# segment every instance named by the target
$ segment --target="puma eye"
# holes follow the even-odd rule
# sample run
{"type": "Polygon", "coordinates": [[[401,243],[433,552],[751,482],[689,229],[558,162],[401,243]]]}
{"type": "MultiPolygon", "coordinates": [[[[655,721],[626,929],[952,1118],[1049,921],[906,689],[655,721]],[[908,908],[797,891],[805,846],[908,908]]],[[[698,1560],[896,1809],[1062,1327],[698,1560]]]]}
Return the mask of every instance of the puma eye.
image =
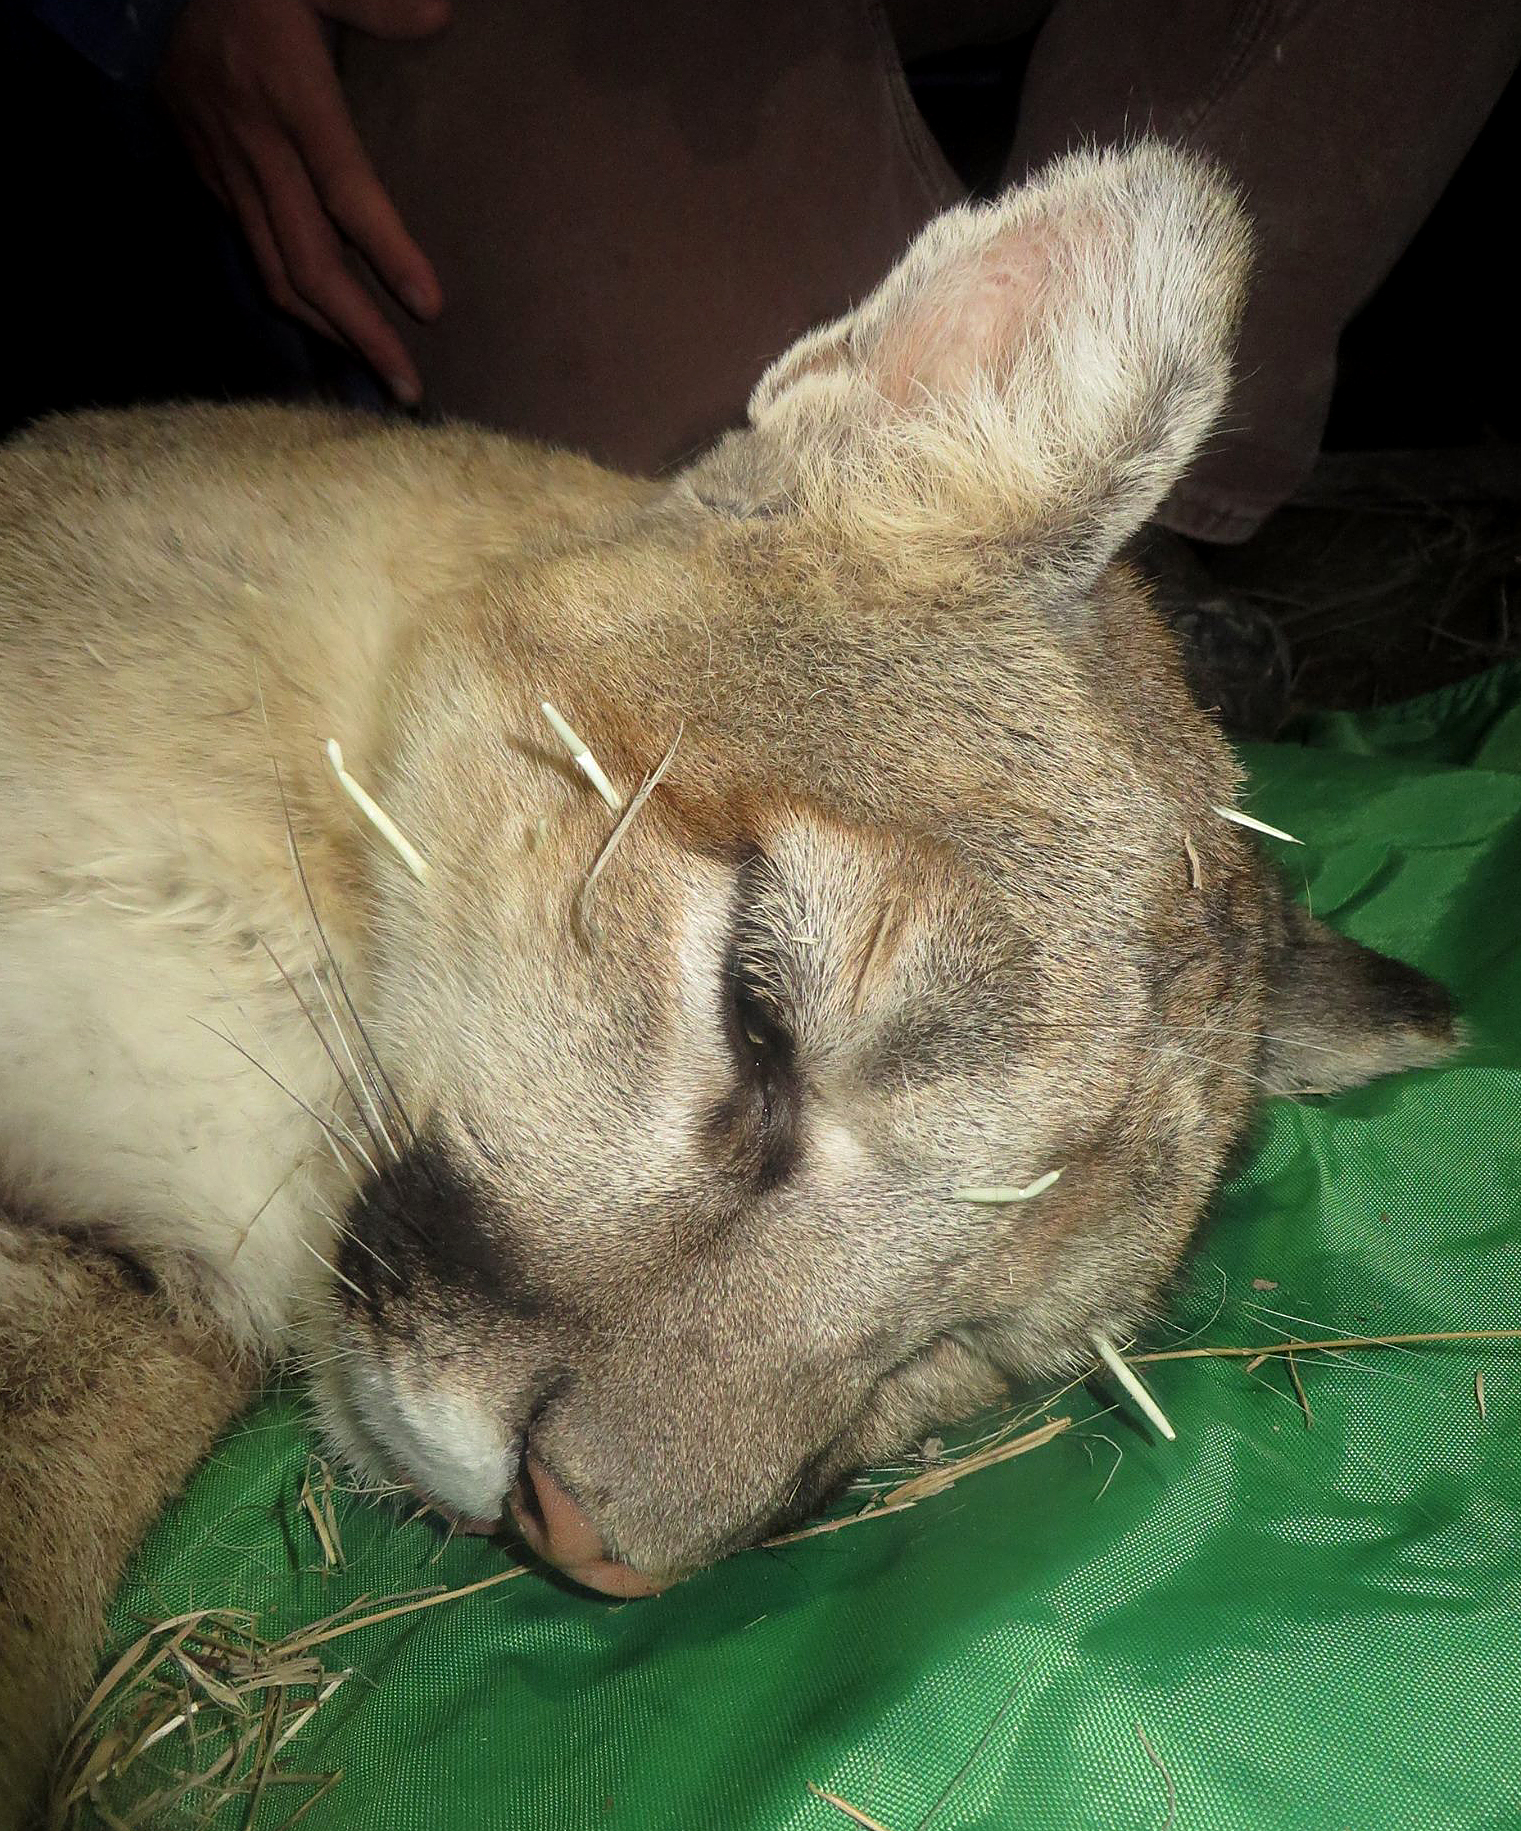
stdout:
{"type": "Polygon", "coordinates": [[[725,975],[727,1005],[725,1026],[731,1046],[740,1065],[750,1072],[770,1078],[784,1073],[791,1068],[795,1048],[793,1036],[768,999],[763,996],[749,978],[736,954],[730,956],[725,975]]]}
{"type": "Polygon", "coordinates": [[[792,1174],[798,1159],[800,1090],[795,1070],[796,1039],[770,997],[747,970],[736,946],[731,948],[725,961],[721,984],[723,1032],[736,1069],[735,1083],[709,1113],[707,1130],[712,1146],[748,1181],[761,1190],[777,1186],[792,1174]]]}

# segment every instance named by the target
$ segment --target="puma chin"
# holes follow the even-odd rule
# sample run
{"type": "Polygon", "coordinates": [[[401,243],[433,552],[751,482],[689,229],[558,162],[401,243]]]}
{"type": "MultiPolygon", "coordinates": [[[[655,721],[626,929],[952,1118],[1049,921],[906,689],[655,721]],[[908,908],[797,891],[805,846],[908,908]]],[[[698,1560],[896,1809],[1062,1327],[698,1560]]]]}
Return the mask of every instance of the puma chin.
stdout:
{"type": "Polygon", "coordinates": [[[483,1530],[511,1515],[538,1551],[578,1579],[621,1595],[651,1590],[806,1513],[852,1472],[1030,1378],[1083,1365],[1094,1333],[1133,1330],[1173,1272],[1262,1091],[1327,1090],[1443,1057],[1455,1033],[1440,989],[1305,917],[1241,831],[1216,815],[1241,789],[1230,747],[1188,696],[1171,638],[1116,555],[1180,478],[1224,400],[1248,243],[1237,201],[1214,172],[1159,145],[1066,159],[1002,201],[938,218],[861,307],[782,354],[756,387],[746,424],[677,478],[648,483],[463,428],[396,430],[359,417],[272,409],[177,410],[49,424],[5,453],[0,495],[23,560],[0,580],[8,654],[0,732],[4,872],[0,1164],[35,1209],[195,1288],[244,1347],[309,1359],[328,1432],[364,1472],[408,1485],[483,1530]],[[412,870],[339,792],[323,755],[329,737],[422,858],[412,870]],[[612,783],[621,813],[594,792],[539,707],[567,716],[612,783]],[[968,1200],[968,1189],[1030,1188],[1029,1200],[968,1200]]]}

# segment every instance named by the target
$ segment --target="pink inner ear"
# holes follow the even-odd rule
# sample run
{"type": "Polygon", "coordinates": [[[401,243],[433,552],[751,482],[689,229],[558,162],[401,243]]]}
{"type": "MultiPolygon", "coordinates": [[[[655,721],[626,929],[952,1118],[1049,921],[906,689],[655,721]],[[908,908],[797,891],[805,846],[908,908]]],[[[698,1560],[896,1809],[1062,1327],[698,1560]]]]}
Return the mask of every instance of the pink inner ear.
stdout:
{"type": "Polygon", "coordinates": [[[868,365],[879,391],[894,404],[908,406],[920,394],[950,395],[967,387],[978,373],[1005,373],[1012,354],[1025,344],[1030,326],[1039,314],[1060,254],[1060,242],[1047,221],[1006,232],[991,243],[948,255],[888,318],[868,365]]]}

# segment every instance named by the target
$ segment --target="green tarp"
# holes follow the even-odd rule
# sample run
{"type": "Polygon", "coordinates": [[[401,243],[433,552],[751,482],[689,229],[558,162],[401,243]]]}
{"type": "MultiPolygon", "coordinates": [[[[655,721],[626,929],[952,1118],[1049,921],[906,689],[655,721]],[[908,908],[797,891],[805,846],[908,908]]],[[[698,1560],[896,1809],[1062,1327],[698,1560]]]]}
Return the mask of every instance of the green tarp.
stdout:
{"type": "MultiPolygon", "coordinates": [[[[747,1831],[845,1831],[851,1820],[807,1789],[811,1780],[892,1831],[958,1827],[1212,1831],[1433,1831],[1521,1824],[1521,1342],[1299,1355],[1303,1406],[1284,1361],[1178,1360],[1146,1370],[1180,1440],[1157,1441],[1095,1383],[1037,1411],[1075,1419],[1063,1436],[903,1512],[730,1561],[655,1600],[616,1605],[530,1575],[328,1641],[319,1651],[331,1669],[356,1671],[280,1755],[286,1769],[344,1775],[301,1821],[313,1831],[583,1831],[604,1827],[747,1831]]],[[[1154,1346],[1273,1343],[1287,1337],[1521,1327],[1521,669],[1511,667],[1401,708],[1312,719],[1289,742],[1250,750],[1251,810],[1306,841],[1278,849],[1295,888],[1340,929],[1433,971],[1457,991],[1472,1029],[1460,1063],[1333,1099],[1268,1105],[1243,1168],[1223,1192],[1154,1346]]],[[[503,1552],[340,1494],[334,1503],[347,1568],[330,1571],[300,1493],[314,1445],[296,1391],[270,1398],[229,1437],[140,1555],[116,1612],[119,1641],[188,1606],[249,1607],[275,1636],[369,1596],[369,1609],[423,1585],[462,1585],[504,1569],[503,1552]]],[[[195,1761],[179,1735],[163,1739],[102,1793],[114,1810],[195,1761]]],[[[313,1791],[302,1782],[268,1785],[251,1822],[280,1825],[313,1791]]],[[[250,1803],[240,1796],[214,1822],[244,1826],[250,1803]]]]}

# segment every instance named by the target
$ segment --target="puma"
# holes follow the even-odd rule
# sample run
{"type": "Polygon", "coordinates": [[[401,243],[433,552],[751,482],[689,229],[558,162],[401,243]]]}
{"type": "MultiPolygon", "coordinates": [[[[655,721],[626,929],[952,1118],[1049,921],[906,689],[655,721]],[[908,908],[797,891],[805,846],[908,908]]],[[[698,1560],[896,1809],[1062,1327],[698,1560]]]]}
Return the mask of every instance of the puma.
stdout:
{"type": "Polygon", "coordinates": [[[307,1356],[330,1439],[358,1469],[404,1483],[487,1531],[509,1511],[542,1556],[613,1594],[646,1593],[807,1513],[846,1475],[1028,1378],[1078,1370],[1153,1308],[1262,1092],[1328,1089],[1443,1057],[1455,1040],[1447,997],[1417,973],[1347,942],[1290,905],[1251,837],[1221,817],[1241,786],[1230,746],[1187,695],[1173,642],[1117,554],[1184,470],[1223,402],[1249,239],[1230,188],[1182,154],[1150,144],[1068,158],[1005,199],[938,218],[862,306],[784,353],[755,389],[748,423],[677,477],[648,482],[460,426],[426,431],[328,411],[198,407],[54,420],[0,451],[0,1797],[24,1798],[89,1667],[123,1557],[275,1358],[307,1356]],[[389,844],[336,776],[328,740],[400,837],[389,844]],[[606,775],[604,799],[543,711],[547,701],[606,775]],[[996,1184],[1029,1200],[968,1199],[996,1184]]]}

